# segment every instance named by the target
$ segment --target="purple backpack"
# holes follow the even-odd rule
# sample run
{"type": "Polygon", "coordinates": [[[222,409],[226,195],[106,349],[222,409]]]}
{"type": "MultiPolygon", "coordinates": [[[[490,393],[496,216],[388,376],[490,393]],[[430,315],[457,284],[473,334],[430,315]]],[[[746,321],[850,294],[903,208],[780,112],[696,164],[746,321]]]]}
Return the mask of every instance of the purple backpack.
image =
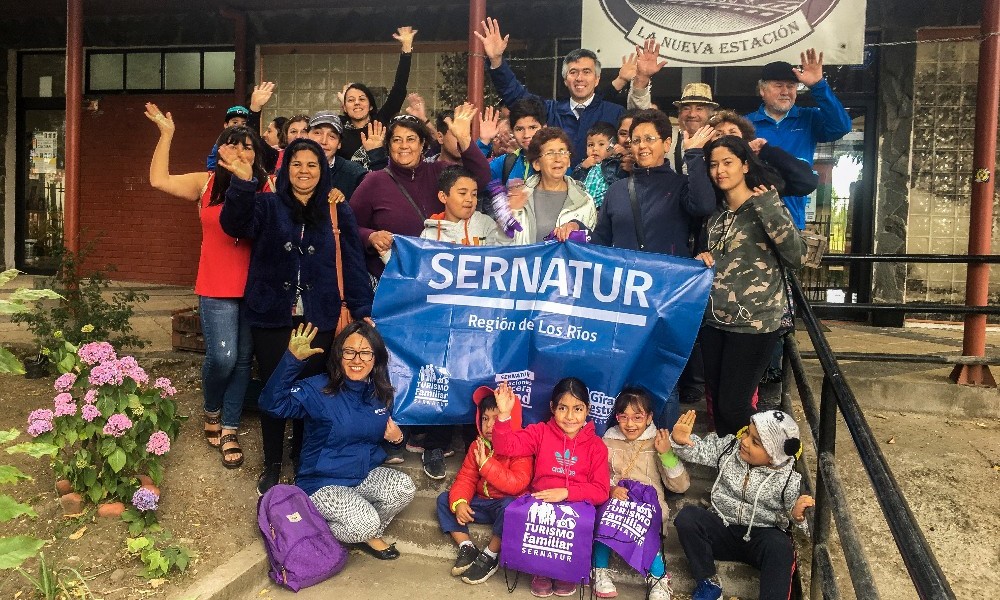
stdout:
{"type": "Polygon", "coordinates": [[[595,520],[595,507],[585,502],[564,502],[550,503],[535,499],[528,493],[514,500],[504,511],[504,527],[501,545],[500,563],[504,568],[575,583],[589,583],[595,520]]]}
{"type": "Polygon", "coordinates": [[[598,508],[598,522],[595,534],[595,540],[606,545],[617,553],[633,568],[645,576],[649,575],[649,569],[661,547],[660,535],[662,522],[662,515],[656,491],[652,486],[631,479],[623,479],[616,484],[628,490],[628,501],[622,501],[612,498],[598,508]]]}
{"type": "Polygon", "coordinates": [[[267,491],[258,501],[258,524],[262,533],[270,564],[269,576],[277,583],[294,591],[317,584],[338,573],[346,563],[348,552],[333,536],[326,521],[314,506],[306,493],[296,486],[277,484],[267,491]]]}

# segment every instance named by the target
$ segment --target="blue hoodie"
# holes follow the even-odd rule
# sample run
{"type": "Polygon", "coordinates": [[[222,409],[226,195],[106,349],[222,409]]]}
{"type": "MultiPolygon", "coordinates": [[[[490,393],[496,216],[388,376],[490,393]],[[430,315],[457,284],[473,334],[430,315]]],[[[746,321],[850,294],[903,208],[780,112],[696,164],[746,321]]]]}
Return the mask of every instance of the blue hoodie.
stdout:
{"type": "Polygon", "coordinates": [[[276,418],[295,418],[304,419],[303,441],[295,484],[310,495],[325,486],[334,485],[353,487],[359,485],[373,469],[381,465],[387,456],[380,443],[384,438],[390,411],[374,394],[375,386],[368,381],[353,381],[345,378],[341,391],[329,395],[322,390],[329,384],[329,375],[322,374],[297,381],[298,376],[305,364],[286,351],[260,396],[259,409],[276,418]]]}

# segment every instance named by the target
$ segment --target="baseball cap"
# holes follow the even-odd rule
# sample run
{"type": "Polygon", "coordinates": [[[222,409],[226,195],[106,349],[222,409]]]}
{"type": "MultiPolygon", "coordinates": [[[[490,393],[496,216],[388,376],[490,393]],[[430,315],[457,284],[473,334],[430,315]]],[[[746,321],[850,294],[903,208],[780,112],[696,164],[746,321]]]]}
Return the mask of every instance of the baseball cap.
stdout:
{"type": "Polygon", "coordinates": [[[332,127],[338,134],[342,134],[344,128],[340,118],[334,111],[319,111],[312,116],[309,121],[309,128],[312,129],[318,126],[325,125],[332,127]]]}

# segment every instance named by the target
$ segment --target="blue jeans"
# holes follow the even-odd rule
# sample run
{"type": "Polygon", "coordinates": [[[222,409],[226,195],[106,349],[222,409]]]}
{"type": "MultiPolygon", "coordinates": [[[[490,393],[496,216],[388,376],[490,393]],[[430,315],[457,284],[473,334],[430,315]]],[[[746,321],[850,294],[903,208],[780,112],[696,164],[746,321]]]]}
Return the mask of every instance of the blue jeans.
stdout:
{"type": "Polygon", "coordinates": [[[226,429],[238,429],[245,395],[250,376],[253,345],[249,324],[241,315],[242,299],[216,298],[199,296],[199,311],[206,352],[202,372],[202,386],[204,398],[204,410],[210,412],[222,411],[221,426],[226,429]]]}
{"type": "MultiPolygon", "coordinates": [[[[490,499],[475,495],[469,504],[473,511],[475,523],[492,525],[493,534],[502,538],[504,509],[514,501],[517,497],[511,496],[498,499],[490,499]]],[[[450,509],[448,491],[444,491],[439,496],[437,502],[437,513],[440,526],[445,533],[460,532],[468,534],[469,530],[467,526],[460,525],[450,509]]]]}
{"type": "Polygon", "coordinates": [[[654,424],[659,429],[668,429],[672,430],[680,415],[679,386],[675,386],[669,396],[661,407],[654,413],[654,424]]]}

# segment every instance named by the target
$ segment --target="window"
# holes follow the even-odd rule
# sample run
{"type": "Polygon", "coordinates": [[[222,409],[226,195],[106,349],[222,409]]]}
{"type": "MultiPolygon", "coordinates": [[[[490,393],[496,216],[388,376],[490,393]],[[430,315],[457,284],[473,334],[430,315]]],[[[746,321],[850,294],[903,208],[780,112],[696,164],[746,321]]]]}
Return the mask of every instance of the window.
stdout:
{"type": "Polygon", "coordinates": [[[87,59],[86,92],[141,92],[161,91],[182,92],[231,91],[235,82],[234,64],[235,54],[232,50],[213,50],[209,51],[176,49],[166,50],[154,50],[145,49],[133,51],[101,50],[89,51],[87,59]]]}

